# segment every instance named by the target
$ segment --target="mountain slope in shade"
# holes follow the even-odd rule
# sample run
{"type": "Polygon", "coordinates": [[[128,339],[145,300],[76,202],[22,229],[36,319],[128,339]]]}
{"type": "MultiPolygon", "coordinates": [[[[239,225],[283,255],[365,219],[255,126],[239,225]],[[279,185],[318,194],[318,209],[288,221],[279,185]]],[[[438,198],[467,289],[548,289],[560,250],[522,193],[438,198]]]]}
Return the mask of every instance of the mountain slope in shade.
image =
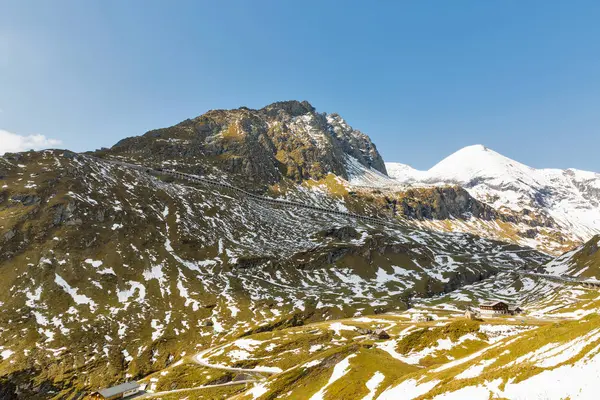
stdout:
{"type": "Polygon", "coordinates": [[[561,275],[565,274],[586,279],[600,280],[600,235],[596,235],[585,244],[566,253],[548,263],[544,266],[545,270],[549,273],[557,275],[561,275]]]}
{"type": "Polygon", "coordinates": [[[497,210],[506,212],[532,221],[532,226],[539,225],[554,229],[562,234],[567,240],[580,243],[590,239],[595,234],[600,233],[600,174],[573,169],[536,169],[515,161],[481,145],[475,145],[466,147],[449,156],[427,171],[416,170],[406,165],[395,163],[386,163],[388,172],[400,185],[419,186],[433,186],[457,184],[463,187],[475,198],[492,206],[497,210]]]}

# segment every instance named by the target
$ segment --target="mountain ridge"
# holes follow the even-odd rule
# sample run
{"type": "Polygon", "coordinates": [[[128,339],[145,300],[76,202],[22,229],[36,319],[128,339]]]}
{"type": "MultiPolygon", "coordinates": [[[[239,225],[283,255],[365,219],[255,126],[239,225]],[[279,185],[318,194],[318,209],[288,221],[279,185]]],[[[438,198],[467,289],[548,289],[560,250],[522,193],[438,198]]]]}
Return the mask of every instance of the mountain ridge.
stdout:
{"type": "Polygon", "coordinates": [[[169,163],[180,168],[189,168],[191,172],[202,174],[210,173],[231,174],[241,179],[237,183],[243,185],[271,185],[287,178],[295,181],[324,178],[330,172],[347,179],[346,157],[351,156],[361,164],[386,174],[385,165],[376,147],[365,134],[349,126],[339,114],[318,113],[307,101],[285,101],[273,103],[257,110],[244,107],[231,110],[212,110],[200,116],[186,120],[172,127],[153,130],[142,135],[123,139],[109,149],[104,149],[96,154],[102,156],[121,156],[139,161],[143,160],[146,165],[157,165],[169,163]]]}
{"type": "MultiPolygon", "coordinates": [[[[445,158],[427,171],[416,170],[404,164],[386,163],[390,176],[401,186],[437,186],[457,184],[464,188],[476,199],[491,206],[496,210],[517,216],[522,220],[533,220],[548,221],[541,224],[561,234],[568,243],[579,244],[588,240],[595,234],[600,233],[600,173],[570,169],[564,170],[548,168],[536,169],[504,156],[482,145],[475,145],[463,148],[445,158]]],[[[395,183],[389,182],[390,188],[395,183]]],[[[563,250],[569,250],[565,247],[559,248],[563,250]]]]}

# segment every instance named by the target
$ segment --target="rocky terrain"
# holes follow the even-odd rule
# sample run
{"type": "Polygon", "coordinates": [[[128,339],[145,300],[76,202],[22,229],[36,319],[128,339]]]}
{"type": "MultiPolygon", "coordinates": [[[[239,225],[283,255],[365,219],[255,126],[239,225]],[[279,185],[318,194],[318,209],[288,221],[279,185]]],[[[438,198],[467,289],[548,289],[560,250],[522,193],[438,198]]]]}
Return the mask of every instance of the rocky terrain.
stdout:
{"type": "Polygon", "coordinates": [[[226,174],[238,184],[256,189],[288,178],[297,182],[311,178],[320,179],[331,173],[342,178],[348,178],[345,162],[348,155],[365,166],[386,174],[385,165],[375,146],[366,135],[352,128],[337,114],[318,113],[308,102],[288,101],[271,104],[260,110],[253,110],[243,107],[236,110],[214,110],[169,128],[154,130],[142,136],[125,139],[100,154],[123,157],[129,160],[142,161],[147,165],[171,166],[204,175],[216,170],[226,174]]]}
{"type": "MultiPolygon", "coordinates": [[[[383,160],[367,136],[353,129],[337,114],[319,114],[306,102],[276,102],[262,109],[216,110],[169,128],[122,140],[111,148],[79,155],[63,149],[3,155],[0,159],[0,307],[0,399],[81,399],[92,390],[129,380],[145,382],[154,398],[181,398],[180,389],[190,398],[346,398],[351,391],[374,398],[426,367],[448,361],[494,343],[487,333],[474,326],[460,327],[453,341],[471,333],[480,341],[464,351],[424,362],[407,362],[395,345],[414,328],[430,327],[443,340],[450,331],[433,324],[408,326],[406,317],[420,307],[434,307],[443,321],[453,322],[465,307],[493,297],[530,304],[540,310],[550,291],[561,291],[558,300],[565,306],[592,299],[583,292],[565,289],[557,282],[513,274],[518,271],[545,271],[549,274],[580,273],[581,277],[592,277],[596,241],[554,260],[534,239],[526,242],[521,234],[506,238],[479,232],[487,226],[540,228],[526,212],[508,212],[460,181],[412,185],[389,178],[383,160]],[[388,327],[395,344],[373,341],[373,327],[388,327]],[[354,369],[363,371],[361,376],[350,375],[353,385],[333,377],[354,369]],[[379,365],[389,363],[391,369],[373,377],[379,365]],[[180,176],[167,171],[187,172],[180,176]],[[198,386],[212,386],[195,392],[198,386]]],[[[540,224],[557,233],[555,250],[565,243],[551,213],[540,224]]],[[[434,343],[403,344],[404,354],[424,350],[434,343]]],[[[438,383],[452,377],[435,375],[438,383]]]]}

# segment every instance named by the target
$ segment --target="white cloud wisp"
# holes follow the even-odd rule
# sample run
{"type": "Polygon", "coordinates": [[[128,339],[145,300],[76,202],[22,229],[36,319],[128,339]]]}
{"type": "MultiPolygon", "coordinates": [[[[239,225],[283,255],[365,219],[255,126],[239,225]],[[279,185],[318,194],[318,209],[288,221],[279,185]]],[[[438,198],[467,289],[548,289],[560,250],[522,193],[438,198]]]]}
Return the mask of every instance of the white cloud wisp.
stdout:
{"type": "Polygon", "coordinates": [[[31,150],[39,150],[56,146],[62,143],[61,141],[56,139],[51,139],[39,134],[25,136],[3,130],[0,129],[0,155],[1,155],[7,152],[19,152],[31,150]]]}

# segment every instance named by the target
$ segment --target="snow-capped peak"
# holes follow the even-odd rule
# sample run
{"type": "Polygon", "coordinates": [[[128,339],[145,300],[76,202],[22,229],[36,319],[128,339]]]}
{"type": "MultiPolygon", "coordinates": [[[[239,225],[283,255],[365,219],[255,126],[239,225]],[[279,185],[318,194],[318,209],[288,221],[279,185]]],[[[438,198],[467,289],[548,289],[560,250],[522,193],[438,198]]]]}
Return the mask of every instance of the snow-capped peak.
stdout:
{"type": "Polygon", "coordinates": [[[479,180],[483,178],[494,180],[497,185],[504,184],[515,181],[524,181],[530,184],[536,184],[533,174],[534,169],[504,156],[482,145],[478,144],[462,148],[444,159],[427,171],[419,171],[403,164],[390,163],[386,164],[391,176],[402,182],[419,181],[432,183],[439,182],[452,182],[467,185],[474,180],[479,180]]]}
{"type": "Polygon", "coordinates": [[[532,168],[526,166],[508,158],[482,145],[473,145],[461,149],[441,161],[429,170],[428,174],[430,178],[441,178],[441,180],[446,180],[455,181],[461,183],[467,183],[476,178],[486,177],[487,178],[502,178],[506,179],[512,176],[530,175],[532,168]]]}
{"type": "Polygon", "coordinates": [[[558,225],[563,227],[580,240],[586,240],[593,235],[600,232],[600,174],[596,173],[571,169],[566,170],[556,169],[536,169],[506,157],[482,145],[479,144],[462,148],[441,161],[427,171],[420,171],[403,164],[393,163],[385,163],[390,176],[402,184],[417,185],[435,185],[458,184],[468,190],[473,197],[498,209],[505,207],[518,212],[525,209],[551,216],[558,225]]]}

